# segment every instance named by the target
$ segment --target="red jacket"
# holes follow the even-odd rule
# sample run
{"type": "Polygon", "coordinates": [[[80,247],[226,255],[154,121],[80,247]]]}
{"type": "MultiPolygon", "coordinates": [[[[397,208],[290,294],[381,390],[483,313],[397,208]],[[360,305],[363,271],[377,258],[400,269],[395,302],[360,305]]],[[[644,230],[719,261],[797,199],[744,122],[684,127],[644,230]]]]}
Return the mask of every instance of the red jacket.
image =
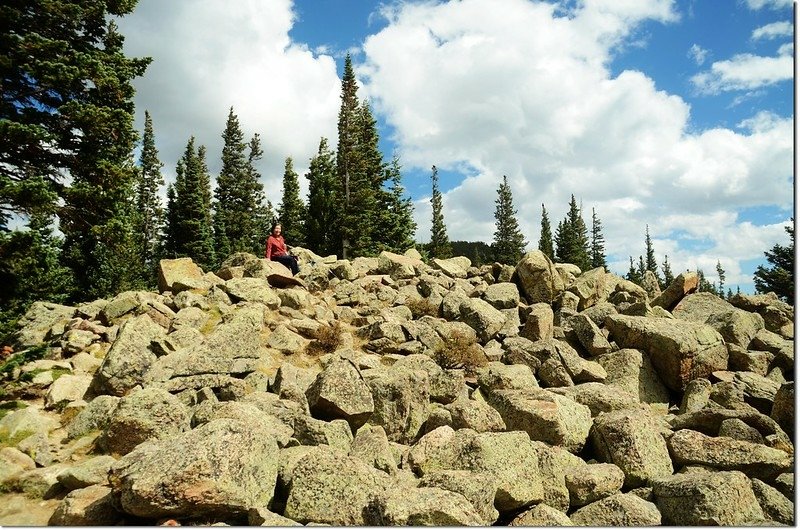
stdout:
{"type": "Polygon", "coordinates": [[[288,254],[283,236],[269,236],[266,242],[265,255],[265,259],[270,259],[274,256],[283,256],[288,254]]]}

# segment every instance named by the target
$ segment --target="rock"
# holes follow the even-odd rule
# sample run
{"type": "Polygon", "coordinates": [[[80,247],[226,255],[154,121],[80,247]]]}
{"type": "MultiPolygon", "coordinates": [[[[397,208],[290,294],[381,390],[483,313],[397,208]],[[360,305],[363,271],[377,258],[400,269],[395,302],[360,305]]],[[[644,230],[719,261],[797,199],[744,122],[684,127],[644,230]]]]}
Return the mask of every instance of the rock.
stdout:
{"type": "Polygon", "coordinates": [[[46,408],[55,408],[59,406],[63,406],[71,402],[77,401],[82,399],[92,383],[92,377],[79,375],[63,375],[53,382],[49,388],[45,398],[45,404],[46,408]]]}
{"type": "Polygon", "coordinates": [[[78,489],[67,494],[55,510],[47,524],[55,526],[112,526],[117,524],[123,516],[116,510],[111,489],[107,486],[99,485],[93,485],[82,489],[78,489]]]}
{"type": "Polygon", "coordinates": [[[583,448],[592,425],[591,413],[589,408],[563,396],[541,389],[533,390],[498,390],[490,393],[487,397],[490,403],[500,414],[508,430],[524,430],[532,440],[538,440],[563,447],[572,452],[578,452],[583,448]]]}
{"type": "Polygon", "coordinates": [[[592,503],[574,512],[570,518],[573,524],[577,526],[605,526],[609,527],[628,526],[661,526],[662,516],[656,505],[630,493],[619,493],[592,503]]]}
{"type": "Polygon", "coordinates": [[[295,526],[304,526],[299,523],[263,508],[250,508],[248,511],[248,526],[265,526],[272,527],[295,526]]]}
{"type": "Polygon", "coordinates": [[[304,455],[293,467],[288,488],[288,494],[284,516],[301,523],[322,523],[338,526],[371,524],[367,517],[367,508],[373,500],[389,486],[388,476],[356,458],[328,449],[319,448],[304,455]]]}
{"type": "Polygon", "coordinates": [[[371,391],[355,364],[351,360],[341,359],[331,363],[319,374],[306,392],[311,413],[314,417],[326,420],[339,419],[345,419],[354,430],[364,424],[373,412],[375,408],[371,391]]]}
{"type": "Polygon", "coordinates": [[[57,477],[58,482],[63,485],[66,490],[76,490],[98,484],[103,485],[107,483],[109,470],[116,460],[112,457],[107,455],[100,455],[75,465],[62,471],[57,477]]]}
{"type": "Polygon", "coordinates": [[[37,468],[25,471],[10,478],[4,485],[5,488],[26,494],[29,498],[46,499],[52,498],[64,493],[64,489],[58,481],[57,477],[67,466],[67,464],[58,463],[45,467],[37,468]]]}
{"type": "Polygon", "coordinates": [[[212,516],[224,517],[247,512],[250,507],[267,505],[273,498],[278,473],[278,447],[273,437],[259,424],[230,419],[219,419],[177,436],[142,445],[121,459],[113,466],[109,476],[110,482],[123,510],[135,516],[148,518],[212,516]]]}
{"type": "Polygon", "coordinates": [[[602,461],[614,464],[621,468],[625,475],[625,487],[636,487],[647,483],[659,477],[670,476],[673,472],[672,463],[666,442],[659,432],[659,427],[655,418],[641,411],[624,410],[600,414],[595,418],[591,434],[595,450],[602,461]]]}
{"type": "Polygon", "coordinates": [[[581,344],[591,356],[599,356],[611,352],[612,348],[608,341],[594,322],[586,315],[580,314],[570,318],[570,323],[581,344]]]}
{"type": "Polygon", "coordinates": [[[207,336],[204,349],[215,357],[220,357],[229,359],[248,358],[256,359],[261,357],[261,334],[263,327],[263,306],[259,304],[242,307],[226,316],[225,320],[214,328],[211,334],[207,336]]]}
{"type": "Polygon", "coordinates": [[[769,417],[747,406],[746,409],[737,410],[716,408],[706,408],[697,412],[679,415],[671,418],[669,422],[673,430],[688,429],[695,430],[711,436],[717,435],[723,421],[733,418],[739,419],[757,430],[766,439],[773,439],[776,445],[788,448],[792,445],[789,438],[776,422],[769,417]]]}
{"type": "Polygon", "coordinates": [[[539,463],[539,473],[542,479],[543,495],[543,503],[562,512],[566,513],[570,508],[570,493],[566,486],[565,477],[568,470],[587,465],[581,458],[557,446],[552,446],[542,442],[532,442],[533,449],[537,455],[539,463]]]}
{"type": "Polygon", "coordinates": [[[508,389],[517,389],[521,390],[538,388],[539,386],[530,367],[524,364],[514,364],[508,365],[501,362],[490,362],[487,366],[479,369],[477,381],[479,386],[487,392],[495,390],[508,389]]]}
{"type": "Polygon", "coordinates": [[[516,284],[508,282],[502,282],[489,285],[483,295],[484,300],[497,309],[516,309],[520,301],[519,292],[516,284]]]}
{"type": "Polygon", "coordinates": [[[664,524],[671,525],[692,526],[701,525],[736,526],[763,519],[763,513],[753,492],[749,479],[741,472],[732,471],[728,472],[702,472],[679,474],[669,477],[653,479],[653,493],[664,524]]]}
{"type": "Polygon", "coordinates": [[[697,273],[687,271],[678,275],[673,281],[656,299],[651,301],[651,306],[659,306],[667,310],[672,310],[679,301],[689,294],[697,290],[699,279],[697,273]]]}
{"type": "Polygon", "coordinates": [[[456,439],[456,432],[449,426],[440,426],[423,435],[408,451],[405,466],[419,476],[424,476],[434,471],[458,469],[457,464],[458,448],[461,438],[456,439]]]}
{"type": "Polygon", "coordinates": [[[653,300],[657,298],[661,295],[661,290],[659,284],[658,279],[653,271],[647,270],[642,281],[642,285],[648,295],[648,299],[653,300]]]}
{"type": "Polygon", "coordinates": [[[691,381],[687,384],[679,409],[680,414],[692,413],[703,409],[708,404],[712,390],[711,382],[707,379],[699,378],[691,381]]]}
{"type": "Polygon", "coordinates": [[[763,413],[770,413],[778,391],[781,386],[779,382],[770,379],[751,372],[740,371],[734,374],[733,383],[736,387],[742,390],[745,401],[763,413]]]}
{"type": "Polygon", "coordinates": [[[681,429],[674,433],[667,443],[674,460],[677,465],[699,464],[721,470],[736,470],[741,471],[750,476],[770,480],[783,472],[790,471],[793,466],[793,458],[783,451],[767,447],[763,445],[721,437],[711,437],[690,429],[681,429]]]}
{"type": "Polygon", "coordinates": [[[795,423],[795,394],[794,389],[795,385],[794,381],[782,383],[775,395],[773,405],[769,416],[778,423],[785,432],[791,432],[795,423]]]}
{"type": "Polygon", "coordinates": [[[583,506],[614,494],[622,488],[624,479],[624,474],[620,468],[613,464],[589,464],[568,469],[565,475],[565,484],[570,493],[570,502],[572,506],[583,506]]]}
{"type": "Polygon", "coordinates": [[[781,492],[758,479],[751,479],[751,485],[754,493],[765,516],[771,520],[786,525],[792,526],[794,523],[794,503],[784,496],[781,492]]]}
{"type": "Polygon", "coordinates": [[[10,413],[0,419],[0,440],[6,443],[13,445],[25,438],[36,433],[47,433],[55,429],[59,426],[58,420],[32,406],[27,407],[10,413]]]}
{"type": "Polygon", "coordinates": [[[266,281],[260,278],[249,278],[232,279],[225,282],[221,287],[224,292],[230,296],[233,301],[257,302],[263,304],[271,309],[275,309],[279,307],[281,302],[279,297],[266,281]]]}
{"type": "Polygon", "coordinates": [[[470,399],[460,399],[455,401],[446,407],[451,416],[451,424],[454,429],[468,428],[480,432],[502,432],[506,430],[506,426],[500,414],[493,408],[489,405],[483,402],[470,399]]]}
{"type": "Polygon", "coordinates": [[[424,370],[428,375],[430,398],[432,401],[440,403],[450,403],[457,399],[464,390],[463,372],[452,370],[444,370],[432,359],[429,356],[421,354],[411,354],[400,359],[393,365],[393,369],[404,368],[412,370],[424,370]]]}
{"type": "Polygon", "coordinates": [[[712,327],[702,324],[665,319],[653,319],[620,315],[613,315],[606,318],[605,325],[613,338],[620,347],[641,349],[647,352],[654,367],[665,384],[671,389],[682,391],[688,382],[699,377],[708,377],[712,372],[727,368],[728,354],[721,336],[712,327]]]}
{"type": "Polygon", "coordinates": [[[442,271],[446,275],[451,278],[466,278],[467,275],[466,270],[461,264],[452,259],[431,259],[431,265],[434,269],[442,271]]]}
{"type": "Polygon", "coordinates": [[[786,497],[791,500],[794,499],[794,473],[782,473],[773,481],[773,485],[786,497]]]}
{"type": "Polygon", "coordinates": [[[107,393],[120,396],[144,382],[146,372],[157,358],[149,346],[153,341],[161,339],[166,335],[165,330],[146,315],[141,315],[129,319],[122,324],[117,338],[112,345],[101,366],[95,374],[94,384],[107,393]]]}
{"type": "Polygon", "coordinates": [[[52,464],[54,460],[55,449],[51,444],[46,433],[39,432],[27,437],[16,444],[17,448],[30,456],[38,466],[46,467],[52,464]]]}
{"type": "Polygon", "coordinates": [[[499,513],[494,506],[495,493],[497,488],[491,476],[483,473],[460,470],[443,470],[429,473],[420,480],[419,487],[438,488],[460,494],[470,502],[481,521],[478,525],[489,526],[497,520],[499,513]]]}
{"type": "Polygon", "coordinates": [[[127,454],[142,442],[172,437],[190,428],[190,416],[188,408],[176,397],[161,389],[148,387],[134,392],[122,398],[110,418],[101,442],[109,452],[122,455],[127,454]]]}
{"type": "Polygon", "coordinates": [[[337,419],[328,422],[316,419],[306,416],[299,416],[294,423],[294,436],[299,443],[305,445],[326,445],[346,453],[350,451],[352,446],[353,438],[350,426],[345,420],[337,419]]]}
{"type": "Polygon", "coordinates": [[[637,397],[640,402],[661,407],[665,413],[669,402],[669,393],[653,367],[648,356],[635,349],[622,349],[617,351],[600,356],[595,360],[607,371],[606,384],[619,387],[637,397]]]}
{"type": "Polygon", "coordinates": [[[380,371],[366,379],[372,395],[375,410],[369,420],[371,424],[383,426],[389,441],[401,443],[410,443],[416,440],[427,417],[430,400],[430,394],[427,373],[419,370],[410,370],[403,368],[399,368],[386,371],[380,371]]]}
{"type": "Polygon", "coordinates": [[[262,411],[256,404],[236,401],[228,401],[220,402],[208,400],[195,407],[192,423],[195,427],[218,419],[226,418],[240,420],[247,422],[258,422],[260,426],[274,438],[280,447],[284,447],[289,444],[294,434],[294,428],[277,417],[262,411]]]}
{"type": "Polygon", "coordinates": [[[719,314],[712,315],[707,319],[706,323],[718,331],[726,342],[730,344],[735,344],[743,348],[747,348],[751,341],[764,326],[763,318],[758,313],[749,313],[739,309],[735,309],[719,314]]]}
{"type": "Polygon", "coordinates": [[[390,490],[378,496],[375,502],[376,517],[367,523],[388,526],[479,526],[483,524],[482,519],[463,495],[435,487],[421,487],[395,490],[390,490]]]}
{"type": "Polygon", "coordinates": [[[478,298],[468,298],[462,302],[459,309],[462,320],[476,331],[480,343],[485,343],[492,339],[503,327],[506,321],[505,315],[485,301],[478,298]]]}
{"type": "Polygon", "coordinates": [[[546,255],[540,251],[536,250],[525,254],[515,268],[515,274],[521,291],[529,304],[533,304],[542,302],[552,303],[560,292],[564,291],[564,283],[554,265],[546,255]]]}
{"type": "Polygon", "coordinates": [[[556,509],[551,507],[544,503],[542,503],[529,510],[518,515],[509,525],[510,526],[540,527],[559,526],[573,526],[572,522],[568,516],[556,509]]]}
{"type": "Polygon", "coordinates": [[[749,442],[762,445],[766,443],[765,439],[755,428],[751,427],[738,418],[732,418],[721,421],[718,436],[731,438],[736,440],[749,442]]]}
{"type": "Polygon", "coordinates": [[[523,329],[520,335],[532,341],[545,340],[549,340],[553,338],[553,322],[554,316],[550,304],[546,303],[538,303],[531,306],[523,329]]]}
{"type": "Polygon", "coordinates": [[[86,407],[78,413],[76,417],[70,422],[67,428],[69,439],[76,439],[93,431],[104,430],[107,426],[115,409],[116,409],[121,398],[114,396],[101,395],[97,397],[88,403],[86,407]]]}
{"type": "Polygon", "coordinates": [[[794,338],[794,310],[792,306],[780,300],[774,292],[763,294],[748,295],[737,293],[730,299],[730,303],[736,307],[749,312],[756,312],[762,316],[767,330],[781,335],[786,338],[790,339],[794,338]]]}
{"type": "Polygon", "coordinates": [[[635,396],[616,386],[593,382],[591,383],[583,383],[569,387],[559,387],[548,389],[551,391],[567,397],[578,403],[588,407],[593,418],[602,412],[609,412],[614,410],[635,409],[640,408],[640,404],[635,396]]]}
{"type": "Polygon", "coordinates": [[[614,286],[603,267],[598,267],[587,271],[582,274],[569,286],[568,291],[574,294],[578,297],[578,303],[577,310],[582,311],[598,303],[606,300],[609,296],[614,286]]]}
{"type": "Polygon", "coordinates": [[[383,428],[379,426],[364,425],[357,431],[350,450],[350,455],[360,459],[369,465],[377,469],[385,472],[391,474],[397,471],[397,466],[387,437],[383,428]]]}
{"type": "Polygon", "coordinates": [[[159,290],[162,292],[167,291],[171,291],[175,282],[184,279],[193,279],[198,280],[203,277],[203,271],[188,257],[174,259],[164,259],[159,262],[158,280],[159,290]]]}
{"type": "Polygon", "coordinates": [[[15,447],[3,447],[0,451],[0,478],[0,484],[4,483],[11,478],[25,471],[31,470],[36,468],[36,464],[32,458],[15,447]]]}
{"type": "Polygon", "coordinates": [[[18,331],[13,335],[13,347],[18,351],[42,344],[48,337],[50,330],[57,326],[62,326],[75,316],[76,308],[48,302],[37,301],[32,304],[17,324],[18,331]]]}
{"type": "Polygon", "coordinates": [[[378,266],[381,274],[387,274],[394,280],[413,278],[417,273],[420,267],[425,266],[422,261],[386,251],[382,251],[378,257],[378,266]]]}
{"type": "Polygon", "coordinates": [[[282,324],[277,326],[275,330],[270,335],[266,342],[267,347],[275,349],[286,355],[298,353],[303,351],[310,341],[288,329],[285,325],[282,324]]]}

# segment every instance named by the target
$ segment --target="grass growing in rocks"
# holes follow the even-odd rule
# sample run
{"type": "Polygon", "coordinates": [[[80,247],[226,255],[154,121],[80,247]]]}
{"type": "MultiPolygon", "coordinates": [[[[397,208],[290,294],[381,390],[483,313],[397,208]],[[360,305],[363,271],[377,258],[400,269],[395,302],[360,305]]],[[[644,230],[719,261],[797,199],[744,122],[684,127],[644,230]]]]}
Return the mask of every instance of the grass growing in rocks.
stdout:
{"type": "Polygon", "coordinates": [[[444,338],[444,344],[440,349],[435,352],[434,357],[435,362],[445,369],[464,369],[466,373],[471,375],[475,373],[477,369],[488,364],[488,361],[481,347],[477,344],[466,334],[459,331],[455,331],[448,336],[444,338]]]}
{"type": "Polygon", "coordinates": [[[315,339],[308,344],[306,351],[309,355],[317,356],[336,351],[342,343],[342,334],[343,332],[341,324],[337,321],[332,325],[320,325],[315,335],[315,339]]]}

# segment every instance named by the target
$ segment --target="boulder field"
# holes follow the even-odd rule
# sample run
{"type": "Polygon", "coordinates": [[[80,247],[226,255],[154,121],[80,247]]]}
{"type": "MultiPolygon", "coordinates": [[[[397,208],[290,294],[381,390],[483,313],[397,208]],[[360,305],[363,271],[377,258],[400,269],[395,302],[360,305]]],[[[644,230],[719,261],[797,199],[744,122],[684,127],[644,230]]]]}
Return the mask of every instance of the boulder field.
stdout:
{"type": "Polygon", "coordinates": [[[600,268],[584,271],[570,264],[555,264],[538,250],[527,254],[514,266],[495,264],[475,267],[464,257],[423,261],[416,251],[343,260],[297,248],[301,271],[294,278],[284,266],[244,253],[234,254],[215,272],[203,271],[188,258],[160,261],[157,291],[131,291],[73,306],[36,301],[20,321],[11,356],[4,361],[0,414],[0,525],[347,525],[525,526],[794,525],[794,309],[773,295],[736,295],[728,300],[698,290],[697,274],[684,271],[664,290],[642,287],[600,268]]]}

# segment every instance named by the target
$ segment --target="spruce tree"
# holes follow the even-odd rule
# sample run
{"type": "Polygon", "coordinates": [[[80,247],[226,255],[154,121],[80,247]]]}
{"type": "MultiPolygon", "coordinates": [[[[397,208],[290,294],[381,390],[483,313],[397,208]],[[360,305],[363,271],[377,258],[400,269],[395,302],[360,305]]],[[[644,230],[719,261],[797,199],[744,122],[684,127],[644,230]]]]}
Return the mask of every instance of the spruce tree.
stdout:
{"type": "Polygon", "coordinates": [[[716,294],[718,293],[714,285],[707,280],[702,269],[697,269],[698,281],[698,292],[710,292],[716,294]]]}
{"type": "Polygon", "coordinates": [[[519,227],[516,216],[517,212],[513,206],[512,191],[504,174],[503,180],[497,191],[498,196],[496,200],[494,241],[492,245],[495,260],[501,264],[515,265],[520,259],[527,244],[519,227]]]}
{"type": "Polygon", "coordinates": [[[639,257],[638,263],[637,270],[638,277],[640,278],[640,283],[644,281],[646,271],[648,270],[646,266],[646,262],[643,258],[641,254],[639,257]]]}
{"type": "Polygon", "coordinates": [[[438,186],[438,171],[435,165],[432,168],[431,180],[432,184],[432,196],[431,200],[432,210],[432,216],[431,239],[428,245],[428,252],[431,258],[437,258],[444,259],[452,256],[452,248],[448,238],[444,221],[443,211],[442,196],[438,186]]]}
{"type": "Polygon", "coordinates": [[[252,191],[252,201],[250,205],[253,209],[249,217],[249,222],[253,225],[249,228],[250,236],[251,252],[259,256],[264,252],[265,242],[269,234],[269,230],[275,216],[271,202],[267,200],[263,186],[260,181],[261,175],[255,167],[256,163],[263,157],[263,150],[261,146],[260,137],[256,132],[251,139],[248,145],[248,159],[246,169],[247,175],[246,179],[252,191]]]}
{"type": "Polygon", "coordinates": [[[667,255],[665,253],[664,260],[662,263],[661,268],[663,276],[663,282],[661,285],[662,290],[669,286],[673,282],[675,278],[670,265],[667,255]]]}
{"type": "Polygon", "coordinates": [[[359,128],[358,123],[358,111],[359,103],[357,93],[357,85],[349,52],[345,58],[341,94],[341,104],[338,119],[338,139],[336,163],[339,182],[338,191],[340,207],[339,232],[341,243],[341,257],[347,260],[351,254],[352,237],[357,237],[359,211],[354,202],[353,192],[357,191],[358,172],[361,166],[357,152],[359,128]]]}
{"type": "Polygon", "coordinates": [[[553,245],[553,238],[548,215],[544,204],[542,204],[542,208],[541,227],[538,248],[541,251],[551,260],[555,260],[553,245]]]}
{"type": "Polygon", "coordinates": [[[558,222],[554,238],[555,246],[555,258],[557,262],[563,263],[567,263],[569,258],[569,248],[572,246],[570,241],[571,237],[570,231],[564,220],[558,222]]]}
{"type": "Polygon", "coordinates": [[[572,195],[567,215],[563,222],[559,223],[556,235],[556,255],[559,261],[563,263],[571,263],[578,266],[583,272],[591,268],[591,263],[588,234],[587,228],[582,218],[581,213],[574,196],[572,195]]]}
{"type": "Polygon", "coordinates": [[[139,265],[142,271],[145,284],[150,285],[154,284],[164,226],[164,210],[158,192],[164,181],[161,171],[163,165],[159,159],[155,143],[152,120],[149,112],[145,110],[145,119],[142,150],[140,154],[138,180],[136,188],[136,201],[138,213],[136,232],[139,238],[139,248],[140,256],[139,265]]]}
{"type": "Polygon", "coordinates": [[[283,178],[283,189],[282,200],[279,206],[279,219],[282,226],[282,233],[287,243],[293,246],[306,247],[304,222],[307,216],[306,207],[300,198],[299,189],[298,175],[293,168],[293,162],[291,157],[287,157],[285,163],[285,168],[283,178]]]}
{"type": "Polygon", "coordinates": [[[716,269],[719,281],[718,286],[718,294],[721,298],[725,297],[724,285],[725,281],[725,272],[721,265],[720,261],[718,260],[716,265],[716,269]]]}
{"type": "Polygon", "coordinates": [[[591,253],[591,264],[592,268],[601,267],[607,267],[604,242],[604,238],[602,234],[602,225],[593,207],[592,212],[592,230],[591,253]]]}
{"type": "Polygon", "coordinates": [[[795,291],[794,282],[794,262],[795,232],[793,224],[784,228],[790,237],[790,244],[786,246],[775,244],[771,250],[764,253],[768,263],[772,266],[768,267],[759,264],[754,275],[755,290],[759,293],[775,292],[784,302],[793,304],[795,291]]]}
{"type": "Polygon", "coordinates": [[[633,260],[632,256],[629,256],[630,263],[629,270],[626,275],[626,279],[634,283],[639,284],[643,281],[639,271],[634,264],[634,260],[633,260]]]}
{"type": "Polygon", "coordinates": [[[656,259],[654,250],[650,236],[649,231],[649,225],[646,225],[646,259],[645,264],[646,270],[649,270],[653,272],[660,284],[661,281],[659,275],[657,259],[656,259]]]}
{"type": "Polygon", "coordinates": [[[402,253],[415,246],[413,236],[416,229],[416,224],[413,218],[413,205],[410,197],[406,196],[401,180],[401,168],[399,159],[396,155],[386,171],[386,179],[391,183],[388,191],[380,189],[379,202],[380,206],[378,210],[380,215],[376,237],[379,250],[387,250],[397,253],[402,253]]]}
{"type": "Polygon", "coordinates": [[[337,229],[337,180],[335,155],[329,150],[327,138],[321,138],[317,153],[311,159],[306,177],[309,183],[307,217],[306,221],[307,243],[310,249],[316,253],[322,255],[336,254],[341,244],[340,235],[337,229]]]}

